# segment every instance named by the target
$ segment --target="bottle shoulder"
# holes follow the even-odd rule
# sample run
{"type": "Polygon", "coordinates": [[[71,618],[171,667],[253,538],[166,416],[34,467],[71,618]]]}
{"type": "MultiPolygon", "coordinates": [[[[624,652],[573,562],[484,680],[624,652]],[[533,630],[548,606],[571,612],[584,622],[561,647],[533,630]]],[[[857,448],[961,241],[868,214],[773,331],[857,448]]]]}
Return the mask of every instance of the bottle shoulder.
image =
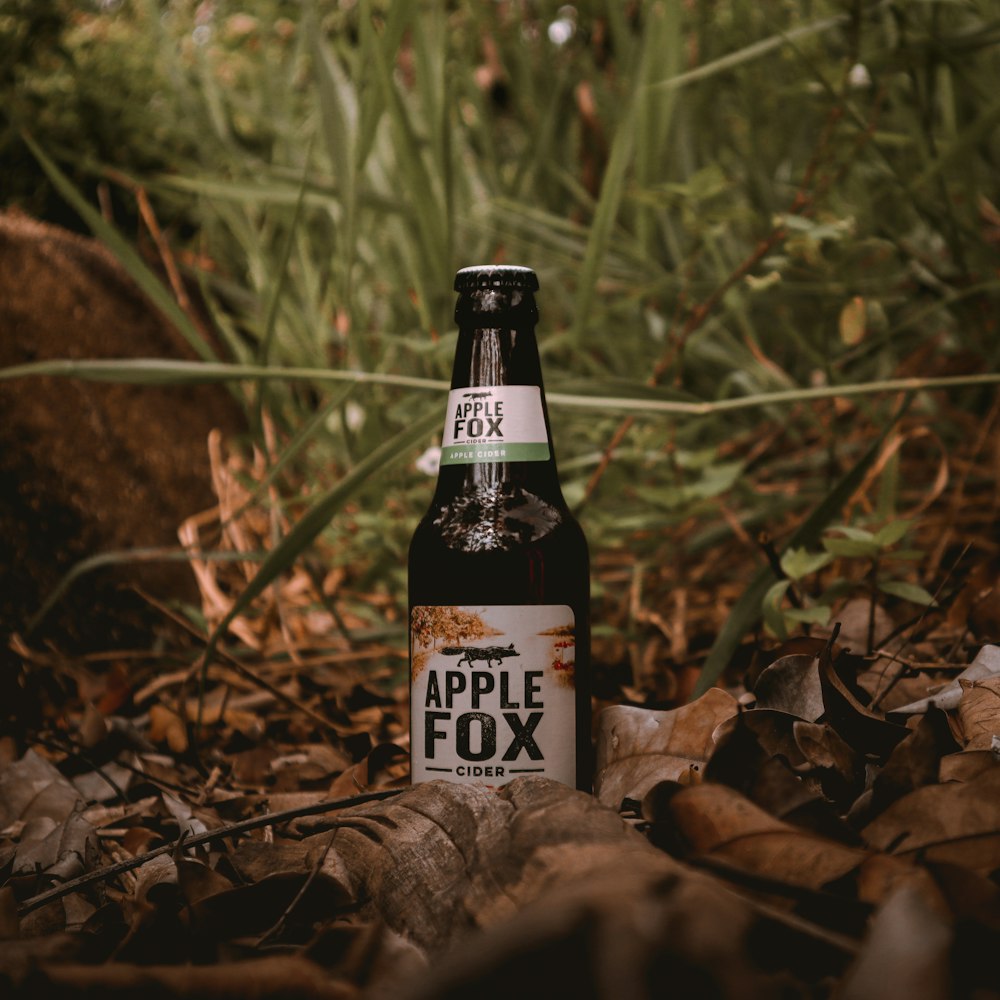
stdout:
{"type": "Polygon", "coordinates": [[[589,556],[587,544],[579,523],[567,512],[545,533],[526,541],[514,531],[503,534],[486,529],[474,536],[480,544],[453,543],[436,522],[433,508],[420,523],[413,535],[409,551],[409,592],[411,605],[428,604],[555,604],[572,606],[576,614],[585,616],[589,600],[589,556]]]}
{"type": "Polygon", "coordinates": [[[517,550],[540,542],[554,534],[569,535],[583,532],[561,498],[544,497],[519,485],[484,482],[464,489],[448,497],[437,496],[415,532],[415,540],[438,540],[441,545],[451,550],[473,554],[517,550]]]}

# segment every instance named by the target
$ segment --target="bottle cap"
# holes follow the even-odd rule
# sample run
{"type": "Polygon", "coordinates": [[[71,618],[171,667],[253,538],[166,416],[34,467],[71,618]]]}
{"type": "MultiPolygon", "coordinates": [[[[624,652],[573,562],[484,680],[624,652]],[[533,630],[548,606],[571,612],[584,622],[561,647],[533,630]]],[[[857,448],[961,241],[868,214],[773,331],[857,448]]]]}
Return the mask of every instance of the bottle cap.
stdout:
{"type": "Polygon", "coordinates": [[[460,293],[489,288],[512,289],[533,292],[539,290],[539,283],[535,272],[528,267],[509,265],[477,265],[463,268],[456,273],[454,290],[460,293]]]}

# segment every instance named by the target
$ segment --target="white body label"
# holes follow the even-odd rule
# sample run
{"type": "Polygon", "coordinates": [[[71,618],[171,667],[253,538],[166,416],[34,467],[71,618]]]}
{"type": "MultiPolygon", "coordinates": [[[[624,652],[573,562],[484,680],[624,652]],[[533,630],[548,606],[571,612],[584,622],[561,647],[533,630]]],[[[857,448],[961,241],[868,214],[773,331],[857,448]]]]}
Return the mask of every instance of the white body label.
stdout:
{"type": "Polygon", "coordinates": [[[539,385],[513,385],[509,386],[479,386],[450,390],[442,446],[442,465],[465,464],[476,462],[545,461],[550,455],[539,385]]]}
{"type": "Polygon", "coordinates": [[[538,774],[576,786],[575,618],[569,605],[494,605],[490,606],[419,606],[412,608],[410,627],[411,671],[411,770],[413,783],[437,779],[500,786],[523,774],[538,774]]]}

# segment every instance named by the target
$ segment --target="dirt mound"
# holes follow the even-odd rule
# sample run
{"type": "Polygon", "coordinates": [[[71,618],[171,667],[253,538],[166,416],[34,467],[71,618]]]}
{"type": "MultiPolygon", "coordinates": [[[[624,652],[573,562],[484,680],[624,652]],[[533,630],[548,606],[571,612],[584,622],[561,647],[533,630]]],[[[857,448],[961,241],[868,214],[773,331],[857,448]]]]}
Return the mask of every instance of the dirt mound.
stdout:
{"type": "MultiPolygon", "coordinates": [[[[81,559],[103,551],[177,545],[176,529],[185,517],[213,503],[206,439],[213,426],[233,434],[242,426],[239,408],[223,386],[149,388],[34,377],[0,383],[0,646],[6,647],[9,633],[21,629],[65,572],[81,559]]],[[[0,366],[54,358],[195,357],[181,335],[166,322],[105,249],[95,242],[19,215],[0,213],[0,366]]],[[[149,610],[124,586],[135,581],[164,596],[196,596],[193,576],[183,563],[150,563],[125,566],[89,575],[74,587],[40,631],[77,649],[106,649],[148,638],[149,610]]]]}

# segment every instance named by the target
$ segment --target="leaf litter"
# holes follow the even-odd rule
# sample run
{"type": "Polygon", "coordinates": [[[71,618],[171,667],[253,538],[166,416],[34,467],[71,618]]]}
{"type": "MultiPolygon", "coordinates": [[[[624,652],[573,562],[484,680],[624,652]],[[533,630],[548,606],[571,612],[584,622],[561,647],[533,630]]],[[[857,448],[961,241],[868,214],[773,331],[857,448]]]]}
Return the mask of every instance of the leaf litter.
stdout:
{"type": "MultiPolygon", "coordinates": [[[[201,683],[199,652],[254,571],[253,551],[271,544],[271,527],[247,485],[264,471],[225,457],[213,443],[218,508],[189,519],[181,534],[193,557],[204,601],[161,657],[121,654],[97,661],[15,644],[38,715],[0,744],[0,975],[14,995],[155,992],[163,996],[342,997],[504,995],[526,983],[593,996],[653,996],[667,987],[687,995],[868,997],[891,981],[914,998],[998,995],[993,957],[1000,942],[1000,647],[969,637],[997,635],[983,580],[969,576],[942,605],[899,632],[884,607],[853,598],[839,608],[831,627],[779,642],[758,634],[717,688],[685,705],[700,654],[677,638],[697,608],[695,591],[675,599],[673,617],[650,610],[639,579],[625,611],[644,636],[627,672],[612,668],[621,639],[598,639],[597,767],[593,798],[539,779],[522,779],[499,791],[437,783],[408,790],[407,670],[394,603],[357,587],[346,570],[296,566],[237,617],[201,683]],[[231,562],[197,559],[208,546],[248,556],[231,562]]],[[[621,578],[624,564],[609,560],[596,569],[605,581],[621,578]]],[[[177,611],[156,606],[177,625],[177,611]]]]}

